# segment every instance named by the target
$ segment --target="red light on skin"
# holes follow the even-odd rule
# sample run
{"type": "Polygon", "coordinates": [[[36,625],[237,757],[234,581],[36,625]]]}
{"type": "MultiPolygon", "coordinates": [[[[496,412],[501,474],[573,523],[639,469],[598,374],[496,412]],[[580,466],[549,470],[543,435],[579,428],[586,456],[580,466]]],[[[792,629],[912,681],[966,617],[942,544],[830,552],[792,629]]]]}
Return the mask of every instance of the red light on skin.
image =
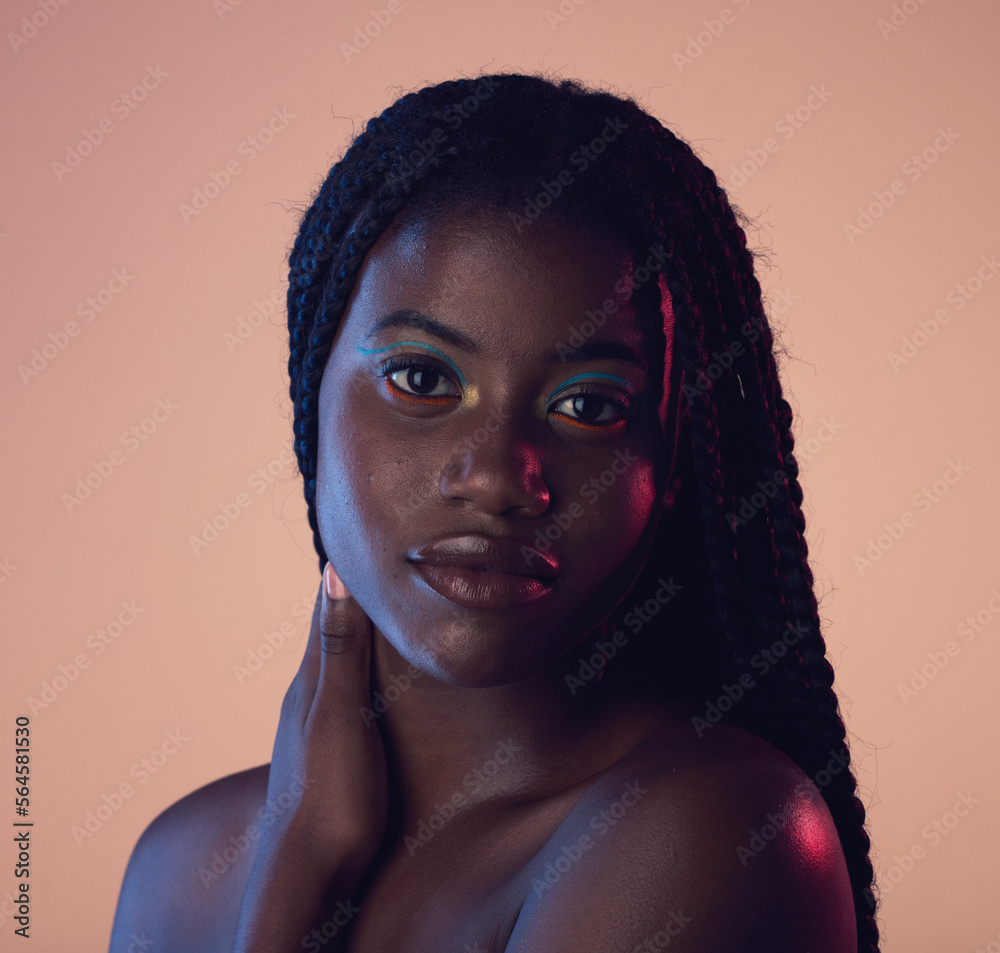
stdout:
{"type": "Polygon", "coordinates": [[[763,824],[749,832],[749,840],[737,846],[737,855],[745,867],[775,840],[779,841],[781,854],[797,869],[829,870],[843,856],[839,837],[828,809],[816,785],[812,781],[806,780],[796,787],[779,810],[766,813],[763,824]]]}
{"type": "Polygon", "coordinates": [[[788,826],[797,867],[825,868],[837,860],[841,853],[839,839],[832,827],[832,822],[826,814],[825,805],[822,814],[818,806],[809,803],[797,805],[788,826]]]}

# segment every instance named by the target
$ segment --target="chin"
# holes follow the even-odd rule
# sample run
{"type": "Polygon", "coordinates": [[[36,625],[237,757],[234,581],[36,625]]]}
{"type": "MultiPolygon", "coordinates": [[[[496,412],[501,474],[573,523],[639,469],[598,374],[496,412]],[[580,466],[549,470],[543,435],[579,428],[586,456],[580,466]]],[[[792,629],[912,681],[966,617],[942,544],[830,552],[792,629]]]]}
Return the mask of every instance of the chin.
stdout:
{"type": "Polygon", "coordinates": [[[437,626],[425,633],[421,627],[413,627],[412,618],[406,621],[405,634],[401,627],[391,626],[387,630],[379,628],[383,635],[403,659],[434,679],[451,687],[477,689],[496,688],[518,683],[546,669],[559,652],[532,639],[531,634],[522,627],[513,633],[508,620],[495,627],[458,622],[437,626]]]}

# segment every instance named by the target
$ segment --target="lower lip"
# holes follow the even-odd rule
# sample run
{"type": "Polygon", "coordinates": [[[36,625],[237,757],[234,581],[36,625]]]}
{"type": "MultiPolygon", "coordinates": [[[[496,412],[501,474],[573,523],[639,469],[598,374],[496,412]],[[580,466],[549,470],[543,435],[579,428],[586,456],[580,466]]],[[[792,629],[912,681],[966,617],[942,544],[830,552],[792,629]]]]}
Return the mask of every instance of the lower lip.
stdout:
{"type": "Polygon", "coordinates": [[[426,583],[437,593],[452,603],[469,609],[507,610],[534,603],[553,593],[554,587],[549,582],[540,579],[504,573],[430,564],[418,562],[415,567],[426,583]]]}

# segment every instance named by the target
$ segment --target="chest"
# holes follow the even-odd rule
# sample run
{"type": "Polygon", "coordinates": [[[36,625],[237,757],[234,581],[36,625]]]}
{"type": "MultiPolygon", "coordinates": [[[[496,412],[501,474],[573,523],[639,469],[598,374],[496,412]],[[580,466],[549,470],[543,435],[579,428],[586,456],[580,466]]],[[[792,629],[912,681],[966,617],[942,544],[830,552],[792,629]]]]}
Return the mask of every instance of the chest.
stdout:
{"type": "Polygon", "coordinates": [[[566,813],[565,804],[549,809],[516,814],[488,823],[445,823],[436,830],[429,824],[403,839],[354,906],[347,953],[383,953],[388,949],[408,953],[503,953],[531,886],[530,867],[566,813]]]}

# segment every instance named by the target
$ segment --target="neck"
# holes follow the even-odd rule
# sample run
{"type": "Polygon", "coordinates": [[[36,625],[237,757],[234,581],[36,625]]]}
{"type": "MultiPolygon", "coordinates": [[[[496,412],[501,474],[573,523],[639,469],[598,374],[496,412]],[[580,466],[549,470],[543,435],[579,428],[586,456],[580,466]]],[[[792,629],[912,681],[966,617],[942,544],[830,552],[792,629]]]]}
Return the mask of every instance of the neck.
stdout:
{"type": "Polygon", "coordinates": [[[373,660],[373,708],[362,716],[377,720],[389,764],[392,809],[404,831],[411,834],[442,805],[450,804],[459,810],[479,806],[533,802],[568,789],[624,755],[637,723],[635,719],[615,728],[608,719],[623,697],[592,683],[571,690],[564,677],[575,658],[563,658],[525,681],[501,687],[465,688],[448,685],[408,664],[376,627],[373,660]]]}

